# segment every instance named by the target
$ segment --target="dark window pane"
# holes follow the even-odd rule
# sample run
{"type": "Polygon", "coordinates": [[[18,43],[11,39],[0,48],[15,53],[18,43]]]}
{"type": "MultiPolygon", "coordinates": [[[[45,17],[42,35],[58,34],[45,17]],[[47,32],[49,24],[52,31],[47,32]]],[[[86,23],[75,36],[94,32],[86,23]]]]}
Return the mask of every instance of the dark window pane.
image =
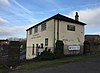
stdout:
{"type": "Polygon", "coordinates": [[[38,26],[34,27],[34,33],[37,33],[38,31],[38,26]]]}
{"type": "Polygon", "coordinates": [[[29,35],[33,34],[32,33],[32,29],[29,30],[29,35]]]}
{"type": "Polygon", "coordinates": [[[67,25],[67,30],[74,31],[75,31],[75,26],[73,25],[67,25]]]}
{"type": "Polygon", "coordinates": [[[43,48],[43,43],[41,43],[41,48],[43,48]]]}
{"type": "Polygon", "coordinates": [[[46,29],[46,23],[42,23],[41,26],[41,31],[47,30],[46,29]]]}
{"type": "Polygon", "coordinates": [[[48,38],[46,38],[45,41],[45,46],[48,46],[48,38]]]}
{"type": "Polygon", "coordinates": [[[36,48],[38,48],[38,44],[36,44],[36,48]]]}
{"type": "Polygon", "coordinates": [[[33,48],[32,55],[34,55],[34,45],[33,43],[33,48]]]}

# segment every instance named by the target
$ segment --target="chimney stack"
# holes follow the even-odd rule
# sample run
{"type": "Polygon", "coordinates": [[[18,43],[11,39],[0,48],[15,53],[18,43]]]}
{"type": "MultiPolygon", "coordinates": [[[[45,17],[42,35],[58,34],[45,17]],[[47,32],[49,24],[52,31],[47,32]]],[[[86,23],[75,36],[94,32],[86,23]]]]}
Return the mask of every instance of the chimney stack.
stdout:
{"type": "Polygon", "coordinates": [[[79,21],[79,17],[78,12],[76,12],[75,19],[77,21],[79,21]]]}

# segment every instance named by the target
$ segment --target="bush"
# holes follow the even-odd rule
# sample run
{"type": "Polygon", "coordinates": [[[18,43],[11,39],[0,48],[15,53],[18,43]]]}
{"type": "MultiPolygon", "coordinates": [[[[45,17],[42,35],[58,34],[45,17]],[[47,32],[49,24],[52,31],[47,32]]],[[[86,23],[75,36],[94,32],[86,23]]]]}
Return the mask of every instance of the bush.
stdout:
{"type": "Polygon", "coordinates": [[[46,50],[41,53],[42,54],[35,58],[38,60],[51,60],[55,59],[55,55],[51,52],[50,53],[50,48],[48,51],[46,50]]]}

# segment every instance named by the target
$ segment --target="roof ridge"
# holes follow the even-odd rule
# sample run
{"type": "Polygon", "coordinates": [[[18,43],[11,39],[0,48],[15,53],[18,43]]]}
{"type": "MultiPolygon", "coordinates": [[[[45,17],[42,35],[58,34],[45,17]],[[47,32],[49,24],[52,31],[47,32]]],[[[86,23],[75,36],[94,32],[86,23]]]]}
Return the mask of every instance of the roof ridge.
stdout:
{"type": "Polygon", "coordinates": [[[47,19],[31,27],[26,30],[26,31],[32,28],[34,28],[34,27],[39,25],[44,22],[48,21],[52,19],[56,19],[65,21],[73,23],[76,23],[82,25],[87,25],[85,23],[78,21],[77,21],[73,19],[63,15],[59,13],[55,15],[51,17],[50,17],[47,19]]]}

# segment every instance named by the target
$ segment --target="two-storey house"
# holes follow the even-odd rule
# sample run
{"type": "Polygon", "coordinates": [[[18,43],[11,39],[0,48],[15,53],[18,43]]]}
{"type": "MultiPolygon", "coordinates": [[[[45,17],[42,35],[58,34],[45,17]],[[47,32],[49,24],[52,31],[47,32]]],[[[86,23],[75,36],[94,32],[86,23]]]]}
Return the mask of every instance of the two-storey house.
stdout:
{"type": "Polygon", "coordinates": [[[67,55],[72,53],[73,51],[74,50],[79,52],[77,53],[82,53],[84,40],[84,25],[87,25],[84,23],[77,20],[79,19],[78,16],[79,18],[77,11],[76,14],[75,19],[72,19],[60,14],[57,14],[37,24],[31,27],[26,30],[27,32],[27,40],[26,55],[26,59],[30,59],[34,58],[42,52],[44,52],[42,51],[46,49],[44,48],[51,49],[52,52],[54,52],[55,45],[57,40],[59,40],[63,41],[64,45],[64,54],[67,55]]]}

